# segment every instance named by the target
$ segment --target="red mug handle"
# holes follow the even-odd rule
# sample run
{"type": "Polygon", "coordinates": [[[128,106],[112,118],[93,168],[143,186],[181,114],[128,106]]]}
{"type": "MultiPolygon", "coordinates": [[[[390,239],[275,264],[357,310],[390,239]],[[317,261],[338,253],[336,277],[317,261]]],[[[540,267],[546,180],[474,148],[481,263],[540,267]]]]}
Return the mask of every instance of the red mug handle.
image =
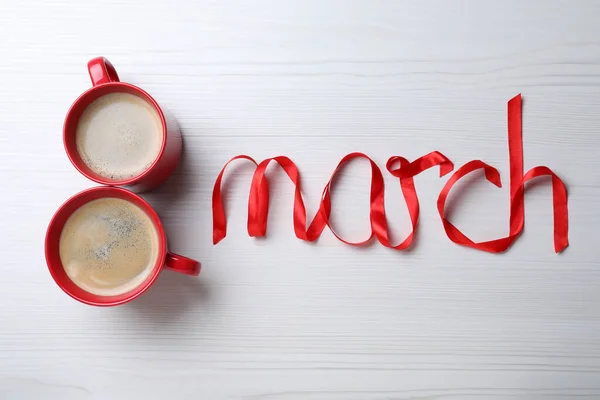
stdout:
{"type": "Polygon", "coordinates": [[[165,268],[173,271],[185,274],[194,276],[198,276],[200,272],[201,268],[201,264],[197,261],[180,255],[168,252],[166,257],[165,268]]]}
{"type": "Polygon", "coordinates": [[[119,82],[119,78],[117,73],[114,67],[110,61],[104,57],[96,57],[88,62],[88,70],[93,86],[95,86],[106,83],[115,82],[119,82]]]}

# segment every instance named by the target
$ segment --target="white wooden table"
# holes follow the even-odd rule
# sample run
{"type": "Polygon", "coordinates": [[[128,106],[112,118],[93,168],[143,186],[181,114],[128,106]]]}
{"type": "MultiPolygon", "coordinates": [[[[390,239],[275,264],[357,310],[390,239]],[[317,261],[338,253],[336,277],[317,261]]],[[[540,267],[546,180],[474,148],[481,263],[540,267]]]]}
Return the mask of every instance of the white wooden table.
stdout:
{"type": "MultiPolygon", "coordinates": [[[[0,399],[177,399],[313,400],[600,399],[600,105],[600,3],[596,1],[358,1],[58,0],[4,1],[0,5],[0,175],[4,190],[0,199],[3,274],[0,278],[0,399]],[[149,292],[131,304],[110,309],[87,307],[69,298],[52,282],[43,257],[43,239],[50,216],[67,197],[93,184],[77,174],[64,153],[61,138],[63,118],[72,101],[89,86],[86,60],[101,54],[113,61],[122,79],[144,87],[178,118],[185,135],[185,157],[176,174],[162,188],[145,196],[162,214],[173,250],[201,259],[204,270],[197,280],[166,272],[149,292]],[[561,255],[553,253],[550,185],[537,185],[526,194],[526,232],[506,254],[492,255],[457,246],[445,236],[436,208],[437,195],[446,181],[431,170],[415,179],[422,207],[418,241],[410,252],[396,252],[376,244],[360,249],[342,245],[327,230],[315,246],[295,239],[292,222],[293,188],[280,168],[271,170],[272,196],[268,238],[250,239],[245,231],[247,196],[252,170],[242,165],[227,175],[228,236],[220,245],[212,246],[211,193],[217,173],[229,157],[243,152],[259,159],[284,153],[300,166],[309,216],[315,213],[321,189],[341,156],[356,149],[368,153],[382,167],[389,156],[402,155],[411,159],[439,149],[459,165],[477,157],[497,167],[503,176],[503,190],[476,179],[458,202],[452,218],[465,232],[480,240],[504,236],[508,229],[508,160],[506,129],[506,101],[523,92],[525,168],[547,164],[563,177],[569,189],[571,246],[561,255]]],[[[358,239],[368,232],[368,163],[355,162],[346,169],[335,190],[333,220],[344,238],[358,239]]],[[[386,173],[388,211],[397,240],[406,236],[410,225],[397,180],[386,173]]]]}

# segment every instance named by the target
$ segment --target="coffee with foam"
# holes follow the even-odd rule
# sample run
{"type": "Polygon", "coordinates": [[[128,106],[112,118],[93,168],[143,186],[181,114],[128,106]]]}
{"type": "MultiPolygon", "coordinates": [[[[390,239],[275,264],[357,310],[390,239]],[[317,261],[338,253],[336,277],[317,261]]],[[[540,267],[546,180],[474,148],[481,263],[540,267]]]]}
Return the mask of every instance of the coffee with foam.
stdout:
{"type": "Polygon", "coordinates": [[[132,178],[139,175],[149,168],[159,155],[163,138],[163,130],[160,115],[151,103],[140,97],[133,94],[121,92],[116,92],[101,96],[86,107],[78,122],[76,133],[76,144],[78,152],[83,162],[95,173],[107,179],[118,181],[132,178]]]}
{"type": "Polygon", "coordinates": [[[143,210],[128,201],[116,198],[101,198],[87,203],[76,210],[65,223],[60,237],[59,248],[60,258],[67,276],[78,286],[88,292],[102,296],[109,296],[122,294],[134,289],[146,280],[152,272],[158,259],[159,236],[153,222],[143,210]]]}

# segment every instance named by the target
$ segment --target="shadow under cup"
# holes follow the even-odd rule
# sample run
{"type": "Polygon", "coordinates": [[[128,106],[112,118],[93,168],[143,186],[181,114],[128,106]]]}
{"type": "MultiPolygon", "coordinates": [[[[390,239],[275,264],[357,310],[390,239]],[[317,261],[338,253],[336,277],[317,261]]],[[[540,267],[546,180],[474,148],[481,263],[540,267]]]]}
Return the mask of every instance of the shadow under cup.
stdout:
{"type": "Polygon", "coordinates": [[[98,183],[114,186],[129,186],[134,185],[145,177],[155,166],[164,155],[167,142],[166,138],[167,134],[167,124],[164,113],[153,98],[147,93],[138,87],[122,82],[113,82],[96,86],[89,89],[80,96],[72,105],[65,119],[63,130],[63,136],[64,146],[68,156],[72,163],[78,171],[88,178],[98,183]],[[76,139],[77,126],[80,118],[86,108],[94,101],[100,97],[112,93],[128,93],[136,96],[144,100],[152,106],[158,114],[161,120],[162,128],[162,142],[160,150],[156,158],[150,166],[139,175],[123,180],[117,180],[98,174],[88,167],[81,157],[77,148],[76,139]]]}
{"type": "Polygon", "coordinates": [[[167,252],[165,232],[158,216],[148,203],[140,197],[124,189],[112,187],[96,187],[79,193],[65,202],[55,214],[48,227],[45,244],[45,253],[47,265],[54,280],[68,295],[77,300],[87,304],[99,306],[111,306],[121,304],[134,299],[147,290],[153,283],[159,275],[165,262],[167,252]],[[152,222],[157,233],[158,239],[158,247],[156,264],[148,277],[139,285],[130,291],[121,294],[109,296],[103,296],[90,293],[76,285],[68,276],[63,266],[60,256],[60,240],[63,228],[70,216],[79,208],[89,202],[102,198],[118,198],[129,202],[135,205],[145,212],[152,222]]]}

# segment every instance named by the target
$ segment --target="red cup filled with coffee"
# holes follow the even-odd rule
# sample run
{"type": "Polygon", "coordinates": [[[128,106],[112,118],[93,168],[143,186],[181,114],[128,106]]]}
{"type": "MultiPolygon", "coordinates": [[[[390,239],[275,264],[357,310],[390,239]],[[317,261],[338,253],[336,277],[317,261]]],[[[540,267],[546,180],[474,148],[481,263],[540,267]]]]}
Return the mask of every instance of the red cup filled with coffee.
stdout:
{"type": "Polygon", "coordinates": [[[88,70],[93,86],[76,99],[68,112],[64,123],[63,134],[64,147],[70,160],[77,170],[91,180],[104,185],[124,187],[135,192],[143,192],[154,188],[164,182],[175,169],[179,161],[182,148],[182,136],[176,121],[164,111],[150,95],[139,87],[120,81],[114,66],[105,57],[98,57],[88,61],[88,70]]]}
{"type": "Polygon", "coordinates": [[[164,268],[196,277],[200,271],[200,262],[167,251],[167,238],[158,215],[146,201],[136,194],[122,188],[105,186],[92,188],[79,193],[67,200],[54,215],[47,229],[45,241],[45,257],[51,275],[61,289],[77,301],[96,306],[113,306],[129,302],[144,293],[155,281],[164,268]]]}

